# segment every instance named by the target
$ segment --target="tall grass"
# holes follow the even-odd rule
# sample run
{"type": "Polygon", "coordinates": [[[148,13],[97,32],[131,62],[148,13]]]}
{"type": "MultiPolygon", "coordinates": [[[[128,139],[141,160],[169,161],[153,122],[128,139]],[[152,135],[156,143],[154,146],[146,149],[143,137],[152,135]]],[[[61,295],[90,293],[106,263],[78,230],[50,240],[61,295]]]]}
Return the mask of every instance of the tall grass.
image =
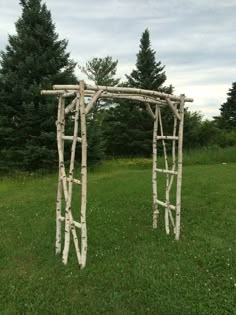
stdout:
{"type": "Polygon", "coordinates": [[[236,162],[236,145],[231,147],[222,148],[218,147],[214,147],[204,148],[186,151],[184,153],[184,164],[187,165],[202,165],[206,164],[225,163],[231,163],[236,162]]]}
{"type": "MultiPolygon", "coordinates": [[[[183,161],[184,165],[203,165],[228,163],[232,163],[236,162],[236,145],[231,147],[223,148],[217,147],[213,147],[197,149],[192,150],[184,151],[183,157],[183,161]]],[[[91,167],[91,170],[102,171],[100,172],[107,171],[114,172],[117,168],[126,169],[150,169],[152,166],[152,158],[121,158],[117,159],[110,159],[105,161],[98,165],[91,167]]],[[[163,156],[158,156],[158,165],[163,167],[163,156]]]]}

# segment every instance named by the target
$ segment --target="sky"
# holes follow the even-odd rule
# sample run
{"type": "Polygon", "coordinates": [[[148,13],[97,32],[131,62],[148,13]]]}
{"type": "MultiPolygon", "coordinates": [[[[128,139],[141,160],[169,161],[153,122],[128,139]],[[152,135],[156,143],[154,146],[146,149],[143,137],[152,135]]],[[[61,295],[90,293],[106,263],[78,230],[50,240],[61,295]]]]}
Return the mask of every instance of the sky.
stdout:
{"type": "MultiPolygon", "coordinates": [[[[89,0],[85,1],[77,0],[43,0],[51,12],[54,23],[61,39],[65,38],[69,41],[68,50],[74,60],[83,66],[94,57],[112,56],[114,60],[118,59],[117,76],[125,80],[125,74],[129,74],[135,68],[136,56],[139,50],[140,39],[144,29],[149,28],[152,49],[156,51],[156,61],[160,61],[165,67],[167,78],[166,85],[172,84],[175,88],[175,95],[183,94],[194,99],[194,103],[188,103],[189,110],[200,112],[204,117],[209,119],[220,114],[220,105],[226,101],[228,90],[236,80],[236,0],[144,0],[89,0]]],[[[0,50],[4,50],[8,40],[8,34],[15,33],[15,22],[21,14],[21,7],[18,0],[0,0],[0,10],[1,14],[0,27],[0,50]]],[[[76,71],[79,78],[84,78],[77,67],[76,71]]]]}

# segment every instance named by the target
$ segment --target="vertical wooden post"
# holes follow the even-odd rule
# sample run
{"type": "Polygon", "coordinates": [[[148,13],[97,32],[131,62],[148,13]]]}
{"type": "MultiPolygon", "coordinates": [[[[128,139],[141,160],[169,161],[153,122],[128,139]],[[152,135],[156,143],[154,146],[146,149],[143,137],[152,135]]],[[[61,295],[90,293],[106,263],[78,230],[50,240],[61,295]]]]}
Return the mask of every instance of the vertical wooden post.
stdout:
{"type": "MultiPolygon", "coordinates": [[[[60,95],[58,107],[57,128],[57,142],[59,161],[59,175],[61,180],[61,184],[63,188],[65,201],[67,202],[68,196],[67,180],[66,175],[64,161],[64,144],[63,137],[65,125],[64,114],[64,110],[62,115],[63,99],[63,97],[61,96],[60,95]]],[[[66,264],[69,250],[70,242],[70,222],[68,213],[66,211],[65,216],[65,236],[63,254],[63,263],[66,264]]],[[[58,225],[57,226],[57,236],[59,233],[60,224],[58,225]]],[[[61,218],[59,218],[59,209],[58,212],[58,223],[61,218]]],[[[56,243],[58,243],[57,241],[56,239],[56,243]]]]}
{"type": "Polygon", "coordinates": [[[157,104],[155,107],[155,114],[153,130],[153,162],[152,177],[153,197],[153,228],[156,229],[157,227],[158,213],[159,215],[158,205],[156,201],[158,199],[157,186],[157,176],[156,172],[157,162],[157,142],[158,122],[158,114],[159,112],[157,104]]]}
{"type": "MultiPolygon", "coordinates": [[[[60,158],[58,165],[59,164],[58,169],[59,167],[58,174],[58,187],[57,191],[56,212],[56,239],[55,246],[56,254],[60,254],[61,252],[61,220],[62,200],[63,195],[62,192],[63,187],[62,184],[62,174],[60,166],[60,158]]],[[[63,138],[65,123],[64,118],[64,110],[65,102],[64,98],[61,96],[59,97],[58,106],[57,127],[57,142],[60,142],[60,144],[62,151],[64,151],[63,138]]]]}
{"type": "Polygon", "coordinates": [[[181,95],[180,109],[179,110],[180,118],[178,136],[178,167],[177,180],[176,201],[176,230],[175,239],[179,241],[180,235],[180,225],[181,199],[182,178],[182,166],[183,154],[182,150],[183,146],[183,136],[184,116],[184,111],[185,95],[181,95]]]}
{"type": "MultiPolygon", "coordinates": [[[[173,131],[172,150],[172,171],[176,171],[176,141],[175,136],[176,138],[177,123],[177,119],[176,115],[173,115],[174,121],[173,127],[173,131]]],[[[175,175],[173,173],[171,176],[170,174],[170,179],[169,184],[167,189],[168,191],[169,196],[173,183],[175,175]]],[[[174,219],[170,208],[169,211],[169,216],[174,230],[174,234],[176,233],[176,229],[174,219]]],[[[174,110],[177,111],[177,106],[175,103],[174,110]]]]}
{"type": "Polygon", "coordinates": [[[86,113],[84,101],[84,81],[80,80],[80,88],[79,90],[80,94],[80,98],[81,128],[81,141],[82,145],[81,160],[81,186],[82,184],[81,191],[81,268],[84,268],[86,264],[87,248],[87,238],[86,215],[87,193],[87,142],[86,119],[86,113]]]}
{"type": "MultiPolygon", "coordinates": [[[[175,171],[176,167],[176,141],[174,138],[172,141],[172,170],[175,171]]],[[[176,135],[177,123],[177,119],[175,115],[173,115],[174,120],[173,133],[173,137],[177,136],[176,135]]],[[[177,105],[175,105],[175,110],[177,110],[177,105]]]]}
{"type": "Polygon", "coordinates": [[[73,183],[74,181],[73,174],[74,176],[74,167],[76,147],[78,136],[79,113],[80,113],[79,93],[78,92],[76,99],[75,117],[74,126],[74,133],[72,137],[71,155],[69,173],[69,177],[66,176],[66,172],[64,162],[64,140],[65,118],[64,100],[62,96],[60,96],[58,108],[57,131],[57,138],[59,161],[59,177],[60,181],[58,185],[57,212],[57,219],[56,246],[56,251],[58,254],[61,250],[59,243],[61,244],[61,222],[62,218],[61,213],[61,207],[62,191],[63,189],[66,206],[65,209],[65,239],[64,244],[63,255],[62,259],[64,264],[67,264],[68,260],[69,251],[70,245],[70,231],[72,234],[74,243],[78,262],[81,266],[81,257],[79,248],[78,239],[72,214],[71,209],[73,183]]]}
{"type": "MultiPolygon", "coordinates": [[[[166,233],[168,236],[170,232],[169,225],[169,217],[170,207],[169,209],[170,201],[168,188],[169,186],[169,175],[170,174],[166,173],[166,187],[165,191],[166,203],[167,207],[165,209],[165,227],[166,233]]],[[[164,157],[165,169],[166,170],[168,171],[168,158],[167,153],[166,146],[164,138],[163,137],[162,141],[164,157]]],[[[161,110],[159,108],[159,119],[161,136],[164,137],[163,127],[161,114],[161,110]]]]}
{"type": "MultiPolygon", "coordinates": [[[[71,210],[72,196],[73,191],[74,169],[75,156],[76,148],[78,133],[79,118],[80,106],[79,97],[77,93],[74,121],[74,131],[72,139],[71,151],[71,155],[69,171],[68,184],[68,192],[66,200],[65,218],[66,224],[66,230],[67,232],[69,226],[69,234],[71,230],[75,247],[78,263],[81,264],[81,259],[77,235],[71,210]]],[[[65,265],[68,261],[68,257],[69,251],[66,246],[65,246],[63,254],[63,261],[65,265]]],[[[68,236],[66,231],[65,239],[66,241],[68,236]]]]}

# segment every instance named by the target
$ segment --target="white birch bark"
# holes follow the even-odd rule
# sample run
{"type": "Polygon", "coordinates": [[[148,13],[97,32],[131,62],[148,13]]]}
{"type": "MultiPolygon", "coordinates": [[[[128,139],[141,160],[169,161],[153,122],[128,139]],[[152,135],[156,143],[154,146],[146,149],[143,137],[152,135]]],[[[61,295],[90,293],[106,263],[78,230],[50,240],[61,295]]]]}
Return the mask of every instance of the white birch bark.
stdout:
{"type": "Polygon", "coordinates": [[[165,173],[163,174],[177,175],[177,172],[172,170],[160,169],[158,169],[157,167],[156,172],[165,173]]]}
{"type": "MultiPolygon", "coordinates": [[[[174,120],[173,131],[173,136],[169,138],[171,139],[172,137],[172,170],[177,176],[178,172],[176,172],[176,140],[178,140],[178,137],[176,136],[177,124],[177,117],[175,116],[173,116],[174,120]]],[[[174,175],[173,174],[170,178],[169,184],[168,187],[168,193],[170,194],[171,189],[173,184],[174,179],[174,175]]],[[[169,213],[171,221],[173,226],[174,234],[176,234],[176,228],[173,217],[170,209],[169,212],[169,213]]],[[[177,104],[174,105],[174,106],[177,111],[177,104]]]]}
{"type": "MultiPolygon", "coordinates": [[[[150,90],[141,89],[124,87],[116,87],[100,86],[96,86],[88,84],[85,84],[86,91],[87,90],[91,90],[96,91],[101,90],[109,92],[116,92],[133,93],[145,96],[147,95],[152,96],[157,96],[165,100],[167,96],[170,100],[176,101],[180,101],[182,99],[178,96],[172,95],[161,92],[150,90]]],[[[78,90],[80,89],[80,85],[54,85],[53,88],[55,90],[78,90]]],[[[189,98],[186,98],[185,101],[188,102],[193,102],[193,99],[189,98]]]]}
{"type": "MultiPolygon", "coordinates": [[[[68,182],[68,197],[66,201],[66,216],[68,215],[69,219],[69,223],[70,229],[72,233],[73,238],[77,257],[78,263],[81,264],[81,257],[78,243],[78,239],[72,214],[71,209],[72,195],[73,191],[74,173],[74,166],[75,158],[76,146],[78,139],[78,132],[79,114],[80,104],[79,100],[79,96],[77,96],[76,106],[75,111],[74,130],[72,143],[71,148],[71,155],[69,173],[69,177],[67,178],[68,182]]],[[[64,262],[67,263],[69,251],[65,251],[65,255],[63,255],[64,262]]]]}
{"type": "Polygon", "coordinates": [[[175,106],[174,106],[168,96],[166,99],[167,103],[169,106],[169,107],[171,110],[174,116],[175,117],[176,117],[180,120],[181,119],[179,114],[175,106]]]}
{"type": "MultiPolygon", "coordinates": [[[[166,233],[168,236],[170,232],[169,225],[169,213],[170,209],[169,207],[170,201],[168,188],[169,184],[169,174],[170,173],[166,172],[166,193],[165,191],[166,199],[166,203],[167,207],[165,209],[165,227],[166,233]]],[[[162,140],[163,149],[165,166],[165,170],[168,171],[168,159],[166,147],[163,131],[163,127],[162,122],[161,111],[159,107],[159,119],[160,129],[161,135],[163,139],[162,140]]]]}
{"type": "Polygon", "coordinates": [[[87,250],[87,238],[86,215],[87,193],[87,142],[86,119],[86,111],[84,101],[84,81],[80,81],[80,103],[81,125],[81,137],[82,141],[81,164],[81,185],[82,183],[81,192],[81,268],[84,268],[86,264],[87,250]]]}
{"type": "Polygon", "coordinates": [[[103,91],[102,90],[98,90],[96,94],[94,94],[91,100],[87,106],[85,110],[86,112],[87,115],[91,109],[92,109],[96,102],[99,98],[101,95],[103,91]]]}
{"type": "Polygon", "coordinates": [[[120,99],[135,100],[146,103],[146,102],[154,104],[157,104],[165,106],[166,104],[166,102],[165,101],[158,98],[151,97],[139,95],[131,95],[127,94],[113,93],[103,92],[100,98],[102,99],[106,98],[111,99],[120,99]]]}
{"type": "Polygon", "coordinates": [[[70,92],[66,92],[65,90],[41,90],[41,95],[53,95],[57,96],[61,95],[65,98],[67,98],[71,97],[75,95],[77,91],[71,91],[70,89],[70,92]]]}
{"type": "MultiPolygon", "coordinates": [[[[62,189],[63,189],[62,185],[62,181],[61,177],[62,177],[60,165],[60,161],[59,160],[59,164],[58,185],[57,193],[56,212],[56,242],[55,246],[56,254],[60,254],[61,252],[61,221],[62,201],[62,189]]],[[[57,133],[58,137],[57,141],[58,141],[62,144],[62,139],[64,131],[64,99],[61,97],[59,97],[58,111],[57,122],[57,133]]],[[[63,144],[61,150],[64,151],[64,149],[63,144]]]]}
{"type": "Polygon", "coordinates": [[[156,104],[155,111],[155,118],[153,128],[153,162],[152,177],[153,197],[153,228],[156,229],[157,227],[158,216],[159,214],[158,205],[156,201],[158,197],[157,186],[157,176],[156,172],[157,160],[157,142],[158,122],[158,114],[159,112],[158,107],[156,104]]]}
{"type": "Polygon", "coordinates": [[[76,104],[77,96],[75,99],[74,98],[70,104],[66,106],[65,110],[65,114],[67,114],[71,111],[72,111],[76,104]]]}
{"type": "MultiPolygon", "coordinates": [[[[65,214],[65,237],[63,253],[63,263],[67,265],[70,245],[70,230],[72,230],[73,240],[74,240],[78,262],[80,263],[80,256],[78,244],[78,239],[73,225],[72,229],[71,228],[71,222],[73,222],[73,218],[71,212],[70,210],[69,212],[71,194],[68,193],[67,179],[64,162],[64,144],[63,140],[64,134],[64,128],[65,124],[64,115],[64,110],[62,113],[62,96],[60,96],[60,99],[58,109],[57,132],[57,140],[59,160],[60,171],[59,169],[60,176],[62,183],[66,205],[65,214]]],[[[77,110],[77,113],[79,113],[79,110],[77,110]]],[[[78,105],[79,107],[79,102],[78,105]]]]}
{"type": "Polygon", "coordinates": [[[149,103],[145,103],[147,111],[154,121],[156,118],[155,114],[154,114],[152,109],[149,103]]]}
{"type": "Polygon", "coordinates": [[[177,181],[176,200],[176,232],[175,239],[179,241],[180,235],[180,225],[181,203],[181,199],[182,179],[182,160],[183,152],[182,154],[183,142],[183,136],[184,116],[184,107],[185,99],[184,95],[181,95],[181,100],[179,113],[181,118],[179,123],[178,140],[178,170],[177,181]]]}
{"type": "MultiPolygon", "coordinates": [[[[156,201],[157,203],[158,204],[166,208],[167,208],[167,203],[157,199],[156,201]]],[[[176,210],[176,207],[173,205],[169,204],[169,208],[173,210],[176,210]]]]}

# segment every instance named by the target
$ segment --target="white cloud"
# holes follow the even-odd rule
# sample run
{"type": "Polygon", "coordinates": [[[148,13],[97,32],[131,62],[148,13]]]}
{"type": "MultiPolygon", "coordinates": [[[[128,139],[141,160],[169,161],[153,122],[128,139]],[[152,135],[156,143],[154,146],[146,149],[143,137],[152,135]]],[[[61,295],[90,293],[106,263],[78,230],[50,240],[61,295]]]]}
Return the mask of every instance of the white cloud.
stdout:
{"type": "MultiPolygon", "coordinates": [[[[168,77],[168,84],[173,83],[177,94],[184,93],[196,100],[190,107],[194,110],[200,110],[207,118],[218,114],[219,106],[225,101],[227,92],[235,78],[236,68],[236,25],[235,20],[236,0],[197,0],[171,0],[167,1],[145,0],[101,0],[97,1],[93,0],[84,1],[72,0],[65,2],[61,0],[47,0],[46,2],[61,38],[67,38],[69,42],[68,49],[75,60],[84,65],[90,58],[110,55],[119,61],[117,75],[123,78],[125,73],[130,73],[135,66],[141,33],[148,27],[151,35],[152,48],[157,52],[157,60],[166,65],[166,73],[168,77]]],[[[0,50],[4,48],[7,42],[7,35],[14,32],[14,23],[22,12],[17,0],[0,0],[1,23],[0,28],[0,50]]]]}

